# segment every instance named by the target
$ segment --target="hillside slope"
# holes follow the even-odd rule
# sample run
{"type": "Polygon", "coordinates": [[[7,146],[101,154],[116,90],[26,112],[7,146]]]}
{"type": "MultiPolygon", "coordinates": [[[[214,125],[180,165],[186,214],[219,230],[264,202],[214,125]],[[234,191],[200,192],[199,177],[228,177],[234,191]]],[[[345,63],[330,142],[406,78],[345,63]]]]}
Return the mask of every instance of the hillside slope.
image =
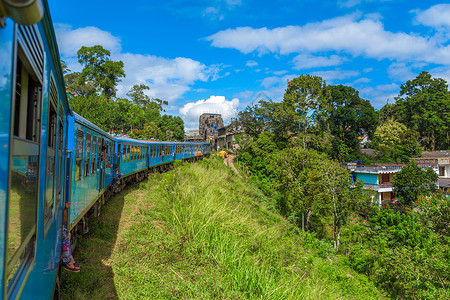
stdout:
{"type": "Polygon", "coordinates": [[[79,299],[94,298],[146,299],[305,299],[377,299],[383,297],[367,278],[352,271],[334,252],[331,246],[318,240],[308,233],[297,233],[293,226],[278,215],[269,211],[265,208],[262,194],[236,175],[216,157],[193,164],[178,166],[169,173],[152,175],[149,180],[118,195],[107,204],[101,216],[91,227],[90,233],[80,241],[75,257],[82,265],[80,273],[65,273],[63,279],[65,298],[79,299]]]}

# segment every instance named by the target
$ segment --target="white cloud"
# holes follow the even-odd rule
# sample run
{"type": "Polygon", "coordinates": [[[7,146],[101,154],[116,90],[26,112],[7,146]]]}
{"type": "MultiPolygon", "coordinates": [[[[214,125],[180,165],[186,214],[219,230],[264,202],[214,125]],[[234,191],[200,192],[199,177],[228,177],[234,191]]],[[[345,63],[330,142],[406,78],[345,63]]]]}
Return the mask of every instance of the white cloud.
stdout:
{"type": "Polygon", "coordinates": [[[260,54],[271,53],[280,54],[321,52],[326,51],[340,51],[355,56],[363,56],[369,58],[397,60],[412,60],[441,64],[450,64],[450,46],[436,41],[428,37],[424,37],[413,33],[395,32],[386,31],[380,20],[372,17],[361,18],[359,14],[352,14],[302,26],[289,26],[270,29],[265,27],[261,28],[241,27],[220,31],[206,38],[213,46],[221,48],[234,48],[246,54],[256,52],[260,54]]]}
{"type": "Polygon", "coordinates": [[[411,79],[415,78],[426,65],[427,64],[421,63],[412,63],[408,64],[404,63],[393,63],[388,67],[387,72],[388,74],[391,79],[404,82],[411,79]]]}
{"type": "Polygon", "coordinates": [[[257,62],[252,60],[248,60],[245,65],[246,66],[251,67],[258,66],[258,63],[257,62]]]}
{"type": "Polygon", "coordinates": [[[416,20],[420,23],[427,26],[434,27],[439,27],[443,26],[450,27],[450,4],[439,4],[433,6],[426,10],[422,11],[417,10],[413,12],[417,13],[416,20]]]}
{"type": "Polygon", "coordinates": [[[242,4],[242,0],[225,0],[226,4],[231,8],[233,8],[237,6],[241,6],[242,4]]]}
{"type": "Polygon", "coordinates": [[[389,78],[401,81],[405,81],[411,79],[415,77],[415,74],[411,71],[411,67],[408,66],[404,63],[393,63],[388,67],[387,71],[389,78]]]}
{"type": "MultiPolygon", "coordinates": [[[[241,100],[241,99],[246,100],[250,99],[250,97],[255,93],[252,91],[247,91],[249,90],[241,92],[240,92],[234,95],[233,97],[237,98],[241,100]]],[[[242,103],[241,101],[240,103],[242,103]]]]}
{"type": "MultiPolygon", "coordinates": [[[[429,72],[433,77],[445,79],[448,84],[450,84],[450,69],[447,67],[439,67],[431,70],[429,72]]],[[[418,75],[417,73],[416,77],[418,75]]]]}
{"type": "Polygon", "coordinates": [[[373,87],[366,87],[359,90],[361,97],[365,99],[369,99],[371,103],[375,108],[379,108],[383,107],[387,103],[395,103],[395,97],[397,97],[400,89],[399,85],[392,83],[393,84],[380,85],[373,87]]]}
{"type": "Polygon", "coordinates": [[[221,114],[225,124],[231,120],[231,118],[235,117],[237,112],[237,108],[239,105],[239,98],[233,98],[232,100],[228,100],[223,96],[217,96],[211,95],[208,99],[204,100],[199,100],[195,102],[186,103],[179,111],[179,115],[184,121],[184,125],[186,130],[197,129],[200,115],[204,113],[217,113],[221,114]]]}
{"type": "Polygon", "coordinates": [[[218,79],[221,68],[220,64],[207,66],[199,62],[189,58],[179,57],[173,59],[155,56],[147,54],[145,55],[121,52],[121,40],[110,33],[95,27],[88,27],[76,29],[64,24],[58,24],[56,28],[57,38],[62,59],[65,59],[68,66],[72,71],[81,71],[82,67],[77,63],[76,54],[77,50],[83,46],[101,45],[106,49],[111,50],[111,59],[124,61],[124,69],[126,76],[117,86],[119,97],[124,97],[131,87],[135,84],[147,84],[151,90],[146,92],[149,96],[169,101],[169,103],[181,98],[191,87],[196,81],[212,81],[218,79]]]}
{"type": "Polygon", "coordinates": [[[149,55],[145,55],[126,53],[116,57],[124,62],[124,70],[127,75],[118,86],[118,93],[123,95],[135,84],[144,83],[150,87],[149,96],[163,99],[172,102],[182,97],[196,81],[207,81],[214,78],[219,71],[216,66],[209,67],[197,61],[187,58],[178,57],[174,59],[170,59],[149,55]]]}
{"type": "Polygon", "coordinates": [[[269,88],[275,85],[281,84],[280,83],[280,77],[275,76],[271,76],[264,79],[263,80],[261,84],[264,88],[269,88]]]}
{"type": "Polygon", "coordinates": [[[225,19],[223,14],[221,14],[220,9],[219,7],[208,7],[202,11],[202,16],[210,18],[212,20],[217,20],[215,19],[221,20],[225,19]]]}
{"type": "Polygon", "coordinates": [[[281,71],[274,71],[273,74],[279,76],[279,75],[283,75],[289,72],[287,70],[283,70],[281,71]]]}
{"type": "Polygon", "coordinates": [[[322,56],[315,56],[308,54],[300,54],[293,58],[294,68],[295,69],[299,70],[304,69],[309,69],[319,67],[336,66],[341,64],[346,60],[336,55],[332,55],[328,57],[322,56]]]}
{"type": "Polygon", "coordinates": [[[355,6],[360,4],[361,2],[361,0],[341,0],[343,1],[338,1],[338,6],[342,7],[346,7],[347,8],[355,6]]]}
{"type": "Polygon", "coordinates": [[[100,45],[112,52],[121,52],[121,42],[120,38],[113,36],[110,32],[104,31],[96,27],[91,26],[87,27],[74,29],[69,25],[57,23],[55,26],[55,31],[59,47],[59,51],[66,56],[76,56],[77,51],[83,46],[87,46],[88,47],[96,45],[100,45]]]}
{"type": "Polygon", "coordinates": [[[333,80],[340,80],[358,76],[360,73],[356,71],[346,70],[329,70],[327,71],[319,71],[310,73],[310,75],[313,75],[322,77],[327,83],[328,84],[332,83],[333,80]]]}
{"type": "Polygon", "coordinates": [[[354,81],[352,84],[353,85],[365,83],[368,83],[372,80],[370,79],[365,77],[361,77],[363,78],[360,78],[354,81]]]}

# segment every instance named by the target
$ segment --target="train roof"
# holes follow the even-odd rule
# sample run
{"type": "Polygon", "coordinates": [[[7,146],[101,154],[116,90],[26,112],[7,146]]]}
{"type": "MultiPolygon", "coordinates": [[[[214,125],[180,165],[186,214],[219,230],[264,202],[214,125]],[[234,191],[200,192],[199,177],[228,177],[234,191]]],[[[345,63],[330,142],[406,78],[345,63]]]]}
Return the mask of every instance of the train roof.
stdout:
{"type": "Polygon", "coordinates": [[[77,122],[101,134],[110,138],[111,139],[115,139],[110,134],[104,131],[96,125],[86,119],[80,115],[74,112],[73,113],[75,118],[75,122],[77,122]]]}
{"type": "Polygon", "coordinates": [[[125,142],[129,142],[143,144],[147,144],[147,141],[143,140],[131,139],[133,138],[118,136],[120,137],[116,137],[114,138],[118,141],[125,142]]]}

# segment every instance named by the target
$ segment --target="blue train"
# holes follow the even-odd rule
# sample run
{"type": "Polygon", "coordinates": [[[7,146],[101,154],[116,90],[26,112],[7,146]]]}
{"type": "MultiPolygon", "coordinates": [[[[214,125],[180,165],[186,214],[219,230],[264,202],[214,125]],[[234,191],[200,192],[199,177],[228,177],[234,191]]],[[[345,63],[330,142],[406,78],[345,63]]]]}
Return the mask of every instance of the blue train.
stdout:
{"type": "Polygon", "coordinates": [[[84,118],[71,111],[67,99],[55,35],[46,1],[34,0],[0,0],[0,269],[1,299],[59,299],[59,280],[61,269],[60,257],[63,225],[72,230],[72,237],[87,231],[89,219],[98,215],[106,200],[129,184],[143,180],[152,172],[159,172],[171,169],[175,160],[196,160],[209,155],[209,143],[196,143],[145,141],[112,136],[84,118]],[[66,224],[63,224],[63,209],[67,202],[71,202],[66,224]]]}

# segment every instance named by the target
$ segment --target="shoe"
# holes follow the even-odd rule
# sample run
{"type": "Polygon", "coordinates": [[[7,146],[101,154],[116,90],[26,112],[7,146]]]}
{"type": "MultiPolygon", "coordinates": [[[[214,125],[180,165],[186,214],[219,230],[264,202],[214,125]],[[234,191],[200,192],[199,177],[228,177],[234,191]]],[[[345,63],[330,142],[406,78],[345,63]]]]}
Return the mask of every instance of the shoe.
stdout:
{"type": "Polygon", "coordinates": [[[71,272],[78,272],[80,271],[79,267],[74,266],[73,268],[69,267],[68,265],[64,265],[64,269],[71,272]]]}

